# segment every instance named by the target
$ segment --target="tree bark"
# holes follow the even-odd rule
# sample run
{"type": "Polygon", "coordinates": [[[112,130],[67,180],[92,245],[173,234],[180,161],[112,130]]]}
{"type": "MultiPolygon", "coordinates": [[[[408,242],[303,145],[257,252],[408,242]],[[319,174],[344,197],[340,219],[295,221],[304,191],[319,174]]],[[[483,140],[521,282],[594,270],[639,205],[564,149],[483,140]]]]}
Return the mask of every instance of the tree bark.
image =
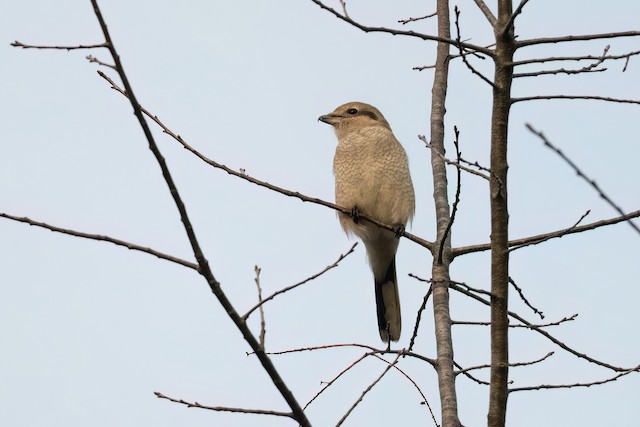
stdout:
{"type": "Polygon", "coordinates": [[[496,28],[495,69],[491,133],[490,167],[491,171],[490,190],[491,226],[491,364],[488,427],[505,426],[508,391],[508,280],[509,274],[508,221],[507,176],[508,166],[507,157],[508,125],[511,101],[510,96],[513,74],[512,58],[516,47],[512,29],[504,30],[512,14],[512,0],[498,0],[498,22],[496,28]]]}
{"type": "MultiPolygon", "coordinates": [[[[453,348],[451,332],[451,320],[449,306],[449,267],[451,260],[451,242],[450,233],[445,237],[445,233],[450,217],[450,211],[447,190],[448,186],[444,157],[444,116],[446,112],[445,104],[448,80],[449,60],[449,44],[439,42],[437,48],[436,64],[432,94],[432,102],[430,122],[431,161],[432,165],[437,228],[437,242],[445,239],[441,261],[438,258],[439,244],[434,244],[433,255],[432,279],[434,318],[437,354],[437,371],[441,405],[442,427],[457,427],[461,426],[458,416],[457,398],[453,365],[453,348]]],[[[450,14],[448,0],[437,0],[438,37],[450,39],[450,14]]]]}

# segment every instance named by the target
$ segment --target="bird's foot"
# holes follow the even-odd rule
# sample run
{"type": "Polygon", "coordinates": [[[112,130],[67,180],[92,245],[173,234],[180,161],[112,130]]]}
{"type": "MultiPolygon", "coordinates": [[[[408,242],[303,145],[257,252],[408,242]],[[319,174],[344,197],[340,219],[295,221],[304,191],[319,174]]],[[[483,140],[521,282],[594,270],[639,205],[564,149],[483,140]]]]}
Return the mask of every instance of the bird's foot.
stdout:
{"type": "Polygon", "coordinates": [[[358,224],[360,221],[360,212],[358,207],[356,206],[354,206],[351,210],[350,216],[354,223],[358,224]]]}
{"type": "Polygon", "coordinates": [[[398,224],[394,229],[394,234],[397,239],[398,239],[403,236],[403,235],[405,231],[405,226],[402,224],[398,224]]]}
{"type": "Polygon", "coordinates": [[[387,322],[386,326],[387,338],[387,347],[386,351],[388,352],[392,349],[390,347],[391,345],[391,341],[390,326],[390,322],[387,322]]]}

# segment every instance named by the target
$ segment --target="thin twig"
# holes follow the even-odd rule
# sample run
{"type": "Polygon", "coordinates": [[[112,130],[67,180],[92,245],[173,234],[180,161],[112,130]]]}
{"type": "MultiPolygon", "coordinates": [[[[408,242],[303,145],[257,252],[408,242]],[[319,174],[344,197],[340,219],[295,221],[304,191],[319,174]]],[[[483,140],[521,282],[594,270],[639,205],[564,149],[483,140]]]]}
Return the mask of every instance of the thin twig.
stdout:
{"type": "Polygon", "coordinates": [[[563,68],[554,70],[545,70],[536,72],[522,73],[515,73],[513,78],[520,77],[528,77],[545,75],[566,74],[570,75],[572,74],[576,74],[592,72],[602,72],[607,70],[606,68],[598,69],[596,68],[604,62],[608,52],[610,48],[610,45],[607,45],[604,50],[601,56],[595,62],[580,69],[576,70],[567,70],[563,68]]]}
{"type": "MultiPolygon", "coordinates": [[[[510,247],[509,251],[514,251],[528,246],[535,245],[542,243],[554,237],[563,237],[561,236],[555,236],[543,238],[537,241],[532,241],[521,245],[510,247]]],[[[585,218],[590,214],[590,210],[587,210],[579,219],[579,220],[570,227],[564,230],[564,234],[568,234],[580,224],[583,220],[585,218]]]]}
{"type": "Polygon", "coordinates": [[[263,299],[257,304],[246,312],[242,317],[245,321],[250,316],[252,312],[259,308],[261,309],[263,304],[271,300],[277,296],[284,293],[296,288],[310,281],[315,279],[330,270],[337,267],[340,262],[349,255],[354,252],[354,250],[358,243],[356,241],[346,253],[340,255],[338,259],[332,264],[327,266],[321,271],[293,285],[284,288],[280,290],[275,292],[266,298],[263,299]]]}
{"type": "Polygon", "coordinates": [[[398,23],[400,23],[403,25],[405,25],[409,23],[414,22],[421,20],[427,19],[432,17],[437,16],[437,11],[430,14],[420,17],[414,17],[416,18],[411,17],[407,19],[402,20],[398,20],[398,23]]]}
{"type": "Polygon", "coordinates": [[[346,1],[344,0],[339,0],[341,4],[343,11],[345,17],[349,18],[349,16],[346,7],[346,1]]]}
{"type": "MultiPolygon", "coordinates": [[[[460,162],[456,162],[449,159],[436,150],[435,149],[435,153],[443,159],[446,163],[462,170],[469,173],[480,177],[486,180],[490,180],[488,176],[483,174],[482,173],[464,166],[460,163],[464,163],[471,164],[466,161],[460,157],[460,162]]],[[[425,135],[418,135],[418,139],[424,142],[427,148],[432,149],[432,145],[427,141],[425,135]]],[[[476,163],[472,165],[479,167],[477,168],[482,168],[482,167],[476,163]]],[[[483,168],[484,169],[490,172],[488,169],[483,168]]]]}
{"type": "Polygon", "coordinates": [[[590,66],[575,70],[562,68],[558,69],[550,70],[545,70],[533,72],[519,73],[514,73],[513,77],[516,78],[535,77],[547,75],[555,75],[560,74],[573,75],[587,73],[591,73],[604,72],[608,70],[607,68],[595,69],[590,66]]]}
{"type": "MultiPolygon", "coordinates": [[[[437,258],[439,265],[442,265],[443,261],[444,246],[454,222],[460,200],[461,184],[461,172],[460,168],[456,168],[457,178],[456,192],[451,214],[449,220],[440,240],[437,258]]],[[[454,130],[455,137],[453,142],[456,150],[456,154],[457,162],[460,163],[460,158],[461,154],[459,148],[459,131],[455,125],[454,130]]]]}
{"type": "Polygon", "coordinates": [[[615,38],[636,37],[640,36],[640,31],[628,31],[624,32],[619,32],[595,34],[572,36],[553,37],[532,39],[516,41],[516,48],[543,44],[571,42],[576,41],[583,41],[615,38]]]}
{"type": "Polygon", "coordinates": [[[613,60],[624,59],[628,60],[631,56],[635,56],[640,54],[640,50],[634,51],[624,54],[618,55],[609,55],[595,56],[591,55],[579,56],[550,57],[542,58],[537,58],[515,61],[510,65],[517,66],[538,63],[552,62],[559,61],[574,61],[593,60],[597,60],[603,62],[607,60],[613,60]]]}
{"type": "MultiPolygon", "coordinates": [[[[533,324],[529,325],[517,324],[510,324],[509,327],[512,328],[520,328],[533,329],[533,327],[540,328],[552,326],[557,326],[561,324],[566,322],[575,320],[579,314],[573,314],[572,316],[568,316],[558,321],[548,323],[544,324],[533,324]]],[[[452,325],[480,326],[489,326],[491,322],[471,321],[452,321],[452,325]]]]}
{"type": "MultiPolygon", "coordinates": [[[[380,32],[417,38],[424,40],[436,41],[448,44],[454,46],[458,46],[458,42],[456,40],[410,31],[397,30],[384,27],[371,27],[363,25],[355,21],[348,17],[342,15],[331,7],[327,6],[320,0],[310,0],[323,9],[329,12],[337,18],[367,33],[372,32],[380,32]]],[[[466,49],[474,50],[485,54],[493,58],[494,54],[491,50],[478,46],[462,42],[461,46],[466,49]]]]}
{"type": "Polygon", "coordinates": [[[553,326],[557,326],[563,323],[575,320],[578,315],[577,313],[570,316],[567,316],[557,321],[544,324],[528,324],[530,325],[520,324],[510,325],[510,327],[517,328],[526,328],[528,329],[541,328],[553,326]]]}
{"type": "Polygon", "coordinates": [[[640,366],[635,368],[618,374],[612,377],[602,380],[584,383],[564,384],[552,385],[544,384],[535,386],[521,387],[509,389],[509,392],[527,391],[549,389],[562,389],[584,387],[589,387],[597,385],[600,385],[615,381],[618,379],[631,373],[637,372],[640,370],[640,366]]]}
{"type": "Polygon", "coordinates": [[[324,387],[318,392],[307,402],[303,408],[304,410],[314,401],[326,390],[336,382],[343,375],[362,361],[372,354],[368,352],[360,356],[360,357],[350,364],[328,382],[324,382],[324,387]]]}
{"type": "MultiPolygon", "coordinates": [[[[527,362],[523,362],[509,363],[509,367],[517,367],[528,366],[536,364],[541,362],[554,355],[554,352],[552,351],[543,356],[538,359],[531,361],[527,362]]],[[[454,375],[463,374],[475,370],[486,369],[492,366],[489,364],[484,364],[482,365],[478,365],[456,371],[454,375]]]]}
{"type": "MultiPolygon", "coordinates": [[[[408,351],[412,351],[418,334],[419,326],[421,322],[421,317],[423,312],[426,308],[427,303],[432,293],[432,286],[429,286],[428,290],[423,299],[422,304],[417,312],[416,319],[413,331],[408,349],[408,351]]],[[[410,273],[409,275],[411,278],[412,276],[410,273]]]]}
{"type": "Polygon", "coordinates": [[[514,104],[519,102],[541,100],[569,99],[572,100],[576,99],[587,100],[596,100],[616,103],[633,104],[640,104],[640,100],[626,99],[615,98],[609,97],[590,95],[539,95],[537,96],[511,98],[511,103],[514,104]]]}
{"type": "Polygon", "coordinates": [[[459,21],[460,11],[457,5],[454,9],[455,13],[455,24],[457,32],[456,40],[459,51],[460,56],[467,67],[472,73],[477,75],[484,81],[489,84],[495,89],[495,83],[478,71],[470,64],[466,58],[466,54],[463,49],[461,40],[460,39],[460,32],[459,21]]]}
{"type": "Polygon", "coordinates": [[[260,283],[260,276],[261,268],[256,265],[254,267],[255,277],[254,281],[255,281],[257,287],[260,318],[260,330],[259,341],[262,348],[266,349],[265,345],[266,325],[264,313],[263,301],[262,294],[262,289],[260,283]]]}
{"type": "Polygon", "coordinates": [[[520,4],[518,6],[515,11],[514,11],[506,24],[502,29],[500,32],[500,35],[503,36],[511,29],[517,16],[522,12],[523,7],[527,4],[529,0],[521,0],[520,4]]]}
{"type": "Polygon", "coordinates": [[[508,281],[509,279],[509,282],[514,288],[517,292],[523,302],[536,314],[542,319],[545,317],[542,311],[541,311],[532,305],[530,303],[526,297],[525,296],[521,288],[517,285],[513,279],[509,276],[508,281]]]}
{"type": "Polygon", "coordinates": [[[455,367],[458,368],[459,372],[463,375],[480,385],[490,385],[490,383],[479,379],[474,376],[468,372],[460,365],[456,362],[454,362],[455,367]]]}
{"type": "Polygon", "coordinates": [[[378,349],[372,346],[358,343],[338,343],[336,344],[332,344],[317,346],[298,348],[266,353],[270,355],[281,355],[312,351],[324,350],[329,349],[349,348],[351,347],[369,350],[371,354],[389,354],[412,357],[418,359],[427,363],[434,367],[437,365],[437,361],[427,357],[405,349],[391,350],[385,347],[384,349],[378,349]]]}
{"type": "MultiPolygon", "coordinates": [[[[604,192],[598,185],[595,180],[591,179],[584,174],[581,169],[558,148],[551,143],[542,132],[535,129],[529,124],[527,122],[526,128],[541,139],[545,146],[549,148],[553,151],[573,169],[577,175],[588,183],[599,195],[603,199],[622,216],[626,215],[624,211],[608,196],[604,192]]],[[[628,224],[640,235],[640,228],[629,219],[628,224]]]]}
{"type": "MultiPolygon", "coordinates": [[[[305,409],[321,395],[325,391],[330,387],[340,378],[346,373],[368,357],[371,356],[376,358],[388,364],[391,363],[374,352],[367,352],[351,363],[328,382],[323,382],[323,388],[307,402],[303,409],[305,409]]],[[[425,404],[429,411],[436,426],[440,427],[435,418],[435,416],[429,403],[426,397],[419,386],[417,384],[412,378],[396,365],[392,366],[408,380],[411,382],[422,398],[421,404],[425,404]]]]}
{"type": "Polygon", "coordinates": [[[67,51],[84,49],[105,48],[109,47],[107,43],[103,43],[88,45],[61,46],[43,45],[35,45],[25,44],[17,40],[13,42],[12,41],[11,46],[18,47],[25,49],[41,49],[48,50],[46,49],[57,50],[67,50],[67,51]]]}
{"type": "MultiPolygon", "coordinates": [[[[435,417],[435,415],[426,397],[416,382],[406,373],[400,368],[396,365],[393,365],[393,368],[405,377],[409,381],[411,382],[422,398],[421,404],[426,405],[434,423],[436,427],[440,427],[435,417]]],[[[372,356],[382,361],[387,364],[391,364],[392,363],[378,355],[374,354],[372,356]]]]}
{"type": "MultiPolygon", "coordinates": [[[[631,369],[615,366],[598,360],[577,351],[570,347],[547,332],[540,327],[529,322],[515,312],[508,311],[508,315],[519,321],[528,328],[544,336],[552,342],[564,350],[573,355],[589,362],[609,369],[616,372],[625,372],[631,369]]],[[[491,302],[453,283],[451,283],[450,288],[470,297],[487,306],[491,306],[491,302]]]]}
{"type": "Polygon", "coordinates": [[[99,65],[107,67],[117,71],[116,67],[114,65],[103,62],[92,55],[89,55],[85,57],[88,61],[92,63],[96,63],[99,65]]]}
{"type": "Polygon", "coordinates": [[[70,235],[76,237],[84,238],[92,240],[103,241],[112,243],[118,246],[126,247],[128,249],[149,254],[161,259],[175,263],[198,271],[199,268],[197,264],[155,250],[148,247],[144,247],[139,245],[104,235],[82,232],[70,229],[66,229],[31,219],[27,217],[20,217],[0,212],[0,217],[19,222],[25,223],[30,225],[47,229],[54,232],[70,235]]]}
{"type": "Polygon", "coordinates": [[[240,408],[216,406],[211,406],[203,405],[197,402],[189,402],[182,399],[178,399],[167,396],[159,392],[153,392],[158,398],[185,405],[189,408],[197,408],[215,411],[228,412],[252,414],[266,415],[270,415],[291,418],[295,419],[291,413],[277,411],[256,409],[240,408]]]}
{"type": "Polygon", "coordinates": [[[342,425],[346,419],[353,411],[359,403],[361,403],[365,396],[384,376],[398,361],[401,355],[399,353],[393,361],[387,365],[387,366],[377,379],[372,382],[361,394],[359,398],[354,403],[347,411],[344,416],[340,419],[336,425],[338,427],[342,425]]]}

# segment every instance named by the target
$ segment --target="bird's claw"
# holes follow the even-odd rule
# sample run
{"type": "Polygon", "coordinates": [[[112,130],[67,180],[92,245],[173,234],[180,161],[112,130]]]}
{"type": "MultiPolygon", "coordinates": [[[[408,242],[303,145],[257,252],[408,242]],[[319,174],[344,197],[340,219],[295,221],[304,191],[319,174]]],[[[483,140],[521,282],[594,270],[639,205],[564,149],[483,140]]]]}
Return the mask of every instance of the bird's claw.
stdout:
{"type": "Polygon", "coordinates": [[[357,206],[354,206],[351,210],[350,216],[354,223],[358,224],[360,221],[360,212],[357,206]]]}
{"type": "Polygon", "coordinates": [[[405,231],[405,226],[402,224],[398,224],[394,229],[394,234],[397,239],[398,239],[403,236],[403,235],[405,231]]]}

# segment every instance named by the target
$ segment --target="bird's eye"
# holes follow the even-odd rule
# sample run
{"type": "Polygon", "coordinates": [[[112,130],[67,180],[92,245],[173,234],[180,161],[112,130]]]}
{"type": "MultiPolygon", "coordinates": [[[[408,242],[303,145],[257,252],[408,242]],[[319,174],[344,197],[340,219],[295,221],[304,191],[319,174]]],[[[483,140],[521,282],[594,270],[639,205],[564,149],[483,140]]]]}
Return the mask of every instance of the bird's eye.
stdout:
{"type": "Polygon", "coordinates": [[[351,115],[355,115],[358,111],[358,110],[354,108],[351,108],[347,110],[347,113],[351,115]]]}

